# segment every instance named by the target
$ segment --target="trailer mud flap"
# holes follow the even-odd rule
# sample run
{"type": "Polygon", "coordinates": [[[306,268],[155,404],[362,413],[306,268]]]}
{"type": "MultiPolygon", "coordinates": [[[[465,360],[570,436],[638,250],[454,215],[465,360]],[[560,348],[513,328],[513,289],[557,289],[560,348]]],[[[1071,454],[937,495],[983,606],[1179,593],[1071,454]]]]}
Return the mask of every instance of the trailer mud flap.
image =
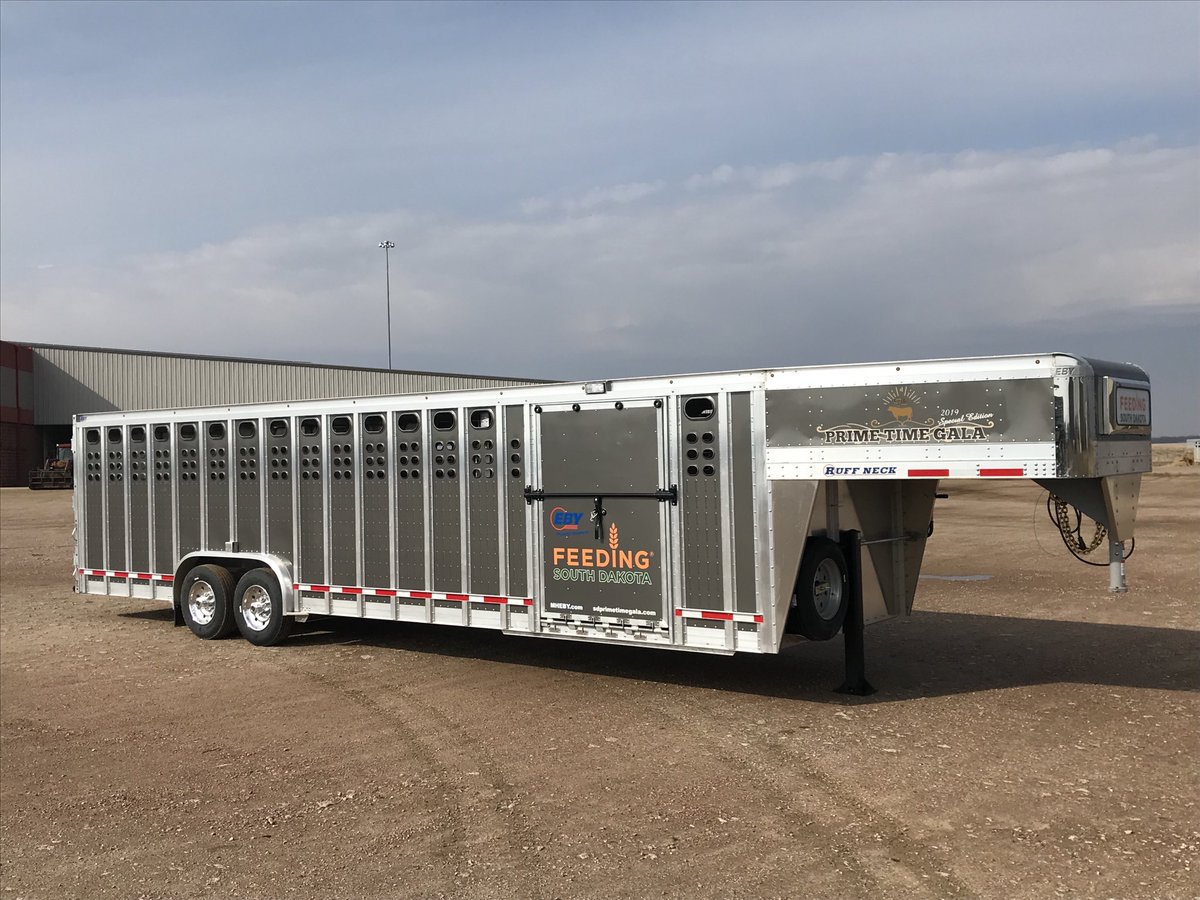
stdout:
{"type": "Polygon", "coordinates": [[[677,499],[676,486],[663,486],[666,479],[662,399],[616,403],[573,404],[534,409],[540,449],[538,472],[543,487],[527,487],[524,499],[534,507],[541,559],[540,615],[545,619],[598,622],[621,626],[663,629],[670,627],[667,548],[668,510],[677,499]]]}

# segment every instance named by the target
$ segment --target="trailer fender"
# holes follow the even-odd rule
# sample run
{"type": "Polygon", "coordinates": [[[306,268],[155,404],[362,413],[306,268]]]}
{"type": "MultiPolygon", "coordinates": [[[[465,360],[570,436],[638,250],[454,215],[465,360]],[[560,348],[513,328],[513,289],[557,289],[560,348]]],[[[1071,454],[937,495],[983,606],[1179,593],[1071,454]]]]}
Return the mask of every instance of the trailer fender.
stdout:
{"type": "Polygon", "coordinates": [[[295,613],[294,585],[289,564],[272,554],[229,551],[196,551],[185,556],[181,561],[174,574],[173,603],[177,625],[182,623],[181,600],[180,592],[183,581],[191,569],[202,564],[222,565],[235,574],[235,581],[246,571],[256,568],[266,568],[272,571],[280,586],[283,608],[288,616],[295,613]]]}

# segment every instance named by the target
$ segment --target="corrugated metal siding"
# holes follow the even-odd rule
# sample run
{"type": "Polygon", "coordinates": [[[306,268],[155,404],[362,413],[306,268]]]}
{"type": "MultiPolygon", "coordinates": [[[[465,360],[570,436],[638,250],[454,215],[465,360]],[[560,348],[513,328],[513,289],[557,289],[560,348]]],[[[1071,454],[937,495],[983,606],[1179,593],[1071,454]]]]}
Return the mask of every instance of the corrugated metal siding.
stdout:
{"type": "Polygon", "coordinates": [[[220,405],[234,403],[363,396],[525,384],[536,381],[425,373],[346,369],[299,364],[182,357],[34,346],[35,423],[40,424],[68,423],[74,414],[102,411],[220,405]]]}

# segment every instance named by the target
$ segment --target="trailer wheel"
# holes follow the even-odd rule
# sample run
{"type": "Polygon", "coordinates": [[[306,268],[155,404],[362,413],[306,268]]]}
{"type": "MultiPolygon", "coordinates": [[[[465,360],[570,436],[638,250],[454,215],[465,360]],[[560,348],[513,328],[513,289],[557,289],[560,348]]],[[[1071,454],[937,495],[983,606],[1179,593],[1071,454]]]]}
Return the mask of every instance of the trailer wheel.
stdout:
{"type": "Polygon", "coordinates": [[[286,639],[290,634],[294,620],[283,614],[282,593],[277,579],[267,568],[257,568],[246,573],[239,581],[235,592],[234,615],[236,626],[244,638],[255,645],[264,646],[274,645],[286,639]]]}
{"type": "Polygon", "coordinates": [[[786,629],[815,641],[831,640],[843,626],[848,606],[848,593],[847,567],[841,548],[836,542],[824,537],[812,537],[807,542],[795,586],[786,629]]]}
{"type": "Polygon", "coordinates": [[[180,594],[180,605],[183,618],[188,627],[196,636],[206,640],[222,638],[231,635],[235,629],[231,600],[234,592],[234,581],[232,575],[223,567],[212,565],[201,565],[190,570],[184,580],[180,594]]]}

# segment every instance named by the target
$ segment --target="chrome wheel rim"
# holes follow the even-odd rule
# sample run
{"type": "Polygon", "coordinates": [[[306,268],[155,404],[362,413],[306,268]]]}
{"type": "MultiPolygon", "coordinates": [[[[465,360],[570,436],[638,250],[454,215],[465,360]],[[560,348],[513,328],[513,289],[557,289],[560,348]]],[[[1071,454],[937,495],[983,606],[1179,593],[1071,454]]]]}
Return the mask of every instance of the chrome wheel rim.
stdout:
{"type": "Polygon", "coordinates": [[[240,603],[240,609],[242,618],[247,627],[256,632],[262,632],[270,623],[272,608],[270,593],[264,588],[258,585],[250,585],[243,594],[240,603]]]}
{"type": "Polygon", "coordinates": [[[209,624],[215,616],[216,606],[215,592],[210,584],[198,579],[189,590],[187,599],[189,614],[194,623],[201,626],[209,624]]]}
{"type": "Polygon", "coordinates": [[[826,621],[832,620],[836,615],[842,603],[843,582],[840,570],[835,561],[831,559],[825,559],[818,565],[814,576],[812,593],[815,608],[819,616],[826,621]]]}

